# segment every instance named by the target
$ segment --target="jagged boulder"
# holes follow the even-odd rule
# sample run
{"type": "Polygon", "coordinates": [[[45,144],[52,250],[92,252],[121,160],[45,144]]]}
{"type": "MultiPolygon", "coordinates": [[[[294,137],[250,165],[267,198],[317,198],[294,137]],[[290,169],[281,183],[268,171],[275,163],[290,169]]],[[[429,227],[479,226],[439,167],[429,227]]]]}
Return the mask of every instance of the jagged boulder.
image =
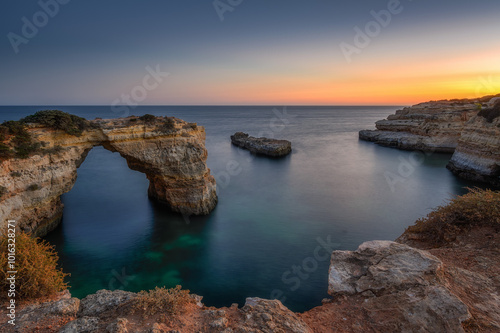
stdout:
{"type": "Polygon", "coordinates": [[[424,250],[418,250],[405,245],[389,241],[372,241],[364,243],[355,251],[334,251],[331,258],[329,273],[329,294],[335,298],[347,295],[363,297],[362,308],[380,327],[391,328],[399,332],[464,332],[461,323],[470,317],[467,306],[444,286],[442,275],[444,270],[441,261],[424,250]]]}

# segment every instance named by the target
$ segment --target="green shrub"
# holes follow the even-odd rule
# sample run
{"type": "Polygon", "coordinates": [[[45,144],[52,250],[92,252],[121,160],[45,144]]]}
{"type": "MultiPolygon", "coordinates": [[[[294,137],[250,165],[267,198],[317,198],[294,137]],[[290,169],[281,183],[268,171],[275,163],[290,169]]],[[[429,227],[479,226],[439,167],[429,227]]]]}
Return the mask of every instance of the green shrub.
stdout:
{"type": "Polygon", "coordinates": [[[32,153],[39,151],[40,146],[40,142],[34,142],[30,143],[24,143],[17,145],[15,146],[16,156],[20,158],[25,158],[29,157],[32,153]]]}
{"type": "Polygon", "coordinates": [[[156,120],[156,116],[150,114],[146,114],[144,115],[139,117],[139,120],[143,121],[147,123],[151,123],[155,121],[156,120]]]}
{"type": "Polygon", "coordinates": [[[65,131],[68,134],[76,136],[80,136],[84,130],[88,129],[92,127],[89,121],[83,118],[58,110],[46,110],[37,112],[33,115],[28,116],[20,120],[24,123],[33,123],[42,124],[51,128],[65,131]]]}
{"type": "Polygon", "coordinates": [[[500,101],[497,101],[493,107],[488,109],[484,109],[479,112],[478,115],[481,116],[487,120],[487,122],[492,123],[494,119],[500,117],[500,101]]]}
{"type": "Polygon", "coordinates": [[[37,151],[40,147],[40,142],[34,142],[31,136],[27,130],[24,123],[20,121],[6,121],[0,125],[1,131],[5,141],[9,135],[12,137],[10,141],[11,146],[13,146],[13,150],[9,146],[4,144],[0,144],[0,159],[7,159],[15,156],[21,158],[26,158],[32,153],[37,151]]]}
{"type": "Polygon", "coordinates": [[[406,232],[423,235],[426,239],[439,245],[454,239],[457,235],[469,230],[474,226],[487,226],[496,228],[500,228],[500,191],[496,191],[476,189],[470,189],[469,193],[452,199],[446,206],[440,206],[425,217],[416,221],[415,225],[408,227],[406,232]]]}
{"type": "Polygon", "coordinates": [[[195,129],[197,128],[197,124],[195,123],[188,123],[184,125],[183,124],[183,129],[195,129]]]}
{"type": "Polygon", "coordinates": [[[0,161],[3,160],[5,160],[11,158],[14,154],[10,147],[2,143],[0,143],[0,161]]]}
{"type": "Polygon", "coordinates": [[[173,117],[167,117],[163,123],[158,127],[159,131],[165,133],[169,133],[175,130],[176,128],[176,122],[173,117]]]}
{"type": "Polygon", "coordinates": [[[28,186],[27,189],[29,191],[35,191],[40,189],[40,186],[37,184],[32,184],[28,186]]]}
{"type": "Polygon", "coordinates": [[[139,312],[146,316],[166,312],[172,315],[180,313],[187,304],[196,302],[189,294],[189,290],[182,290],[180,285],[170,289],[156,287],[154,290],[146,291],[142,291],[138,293],[138,296],[132,299],[132,306],[133,312],[139,312]]]}
{"type": "Polygon", "coordinates": [[[57,154],[64,150],[63,146],[57,145],[56,146],[42,150],[46,154],[57,154]]]}
{"type": "Polygon", "coordinates": [[[0,198],[2,198],[8,191],[8,189],[6,187],[2,186],[0,186],[0,198]]]}
{"type": "Polygon", "coordinates": [[[22,175],[21,173],[17,171],[14,171],[10,173],[12,177],[21,177],[22,175]]]}
{"type": "Polygon", "coordinates": [[[1,131],[5,134],[16,135],[20,135],[18,134],[24,135],[26,132],[25,125],[20,121],[6,121],[1,125],[4,129],[1,131]]]}
{"type": "MultiPolygon", "coordinates": [[[[19,299],[23,300],[55,295],[56,293],[66,289],[68,287],[64,280],[67,275],[57,266],[58,256],[53,247],[45,241],[32,238],[27,234],[18,230],[16,233],[16,265],[15,270],[17,270],[16,279],[16,300],[19,299]]],[[[7,281],[7,269],[8,259],[6,255],[1,255],[0,258],[0,288],[2,297],[6,297],[9,289],[9,281],[7,281]]],[[[7,253],[8,243],[8,234],[3,229],[4,233],[0,238],[0,247],[3,254],[7,253]]]]}

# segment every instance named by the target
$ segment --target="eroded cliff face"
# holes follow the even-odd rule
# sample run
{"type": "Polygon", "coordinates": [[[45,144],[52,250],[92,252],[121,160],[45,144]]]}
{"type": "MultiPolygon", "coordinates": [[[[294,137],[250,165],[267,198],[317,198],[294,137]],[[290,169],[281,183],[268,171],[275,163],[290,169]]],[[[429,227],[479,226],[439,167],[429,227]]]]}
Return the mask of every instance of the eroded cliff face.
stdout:
{"type": "Polygon", "coordinates": [[[165,119],[159,118],[146,122],[134,117],[120,119],[91,121],[92,128],[83,132],[82,136],[72,136],[60,130],[55,130],[39,125],[30,125],[28,130],[32,137],[43,143],[43,151],[25,159],[13,158],[3,161],[0,165],[0,184],[7,189],[0,199],[0,218],[2,230],[8,219],[16,220],[20,228],[37,236],[44,235],[58,224],[62,215],[63,206],[59,197],[70,190],[76,181],[77,170],[92,147],[100,145],[112,151],[119,152],[127,161],[130,168],[146,173],[150,182],[149,195],[154,198],[170,206],[172,210],[185,214],[207,214],[215,207],[217,200],[215,180],[206,165],[207,153],[205,146],[205,128],[173,118],[165,128],[165,119]]]}
{"type": "Polygon", "coordinates": [[[359,136],[361,140],[372,141],[382,145],[409,150],[416,150],[442,152],[450,153],[454,151],[458,144],[461,132],[467,122],[478,113],[478,106],[474,103],[479,103],[479,100],[463,100],[459,101],[446,101],[428,102],[419,104],[396,111],[395,115],[391,115],[386,119],[375,122],[377,130],[368,130],[360,131],[359,136]]]}
{"type": "Polygon", "coordinates": [[[456,150],[450,162],[447,167],[461,178],[485,182],[500,186],[500,118],[496,118],[492,122],[488,122],[483,116],[476,116],[466,125],[463,131],[456,150]]]}
{"type": "Polygon", "coordinates": [[[454,173],[462,178],[489,183],[500,187],[500,117],[487,119],[480,114],[479,105],[482,109],[481,114],[489,110],[499,112],[496,108],[500,109],[499,94],[475,99],[440,101],[423,103],[396,111],[396,115],[390,115],[387,119],[376,122],[376,130],[363,130],[359,132],[359,139],[367,141],[371,141],[381,145],[407,150],[417,150],[435,152],[455,153],[447,167],[454,173]]]}

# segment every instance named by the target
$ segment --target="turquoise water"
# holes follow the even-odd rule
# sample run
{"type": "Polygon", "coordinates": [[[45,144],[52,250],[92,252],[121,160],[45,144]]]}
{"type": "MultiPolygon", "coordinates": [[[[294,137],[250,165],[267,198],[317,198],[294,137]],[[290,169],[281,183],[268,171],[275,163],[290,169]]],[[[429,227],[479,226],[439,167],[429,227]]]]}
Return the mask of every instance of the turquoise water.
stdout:
{"type": "MultiPolygon", "coordinates": [[[[62,197],[65,206],[63,223],[45,238],[59,251],[61,267],[72,275],[69,279],[72,295],[82,297],[103,288],[136,291],[162,286],[172,287],[178,284],[204,297],[205,305],[228,306],[235,302],[243,304],[246,297],[279,298],[293,310],[302,311],[321,304],[321,299],[327,296],[328,252],[334,249],[353,250],[364,241],[378,239],[395,239],[405,228],[453,195],[465,193],[464,187],[475,185],[455,178],[445,167],[451,155],[437,154],[425,155],[386,148],[358,140],[358,130],[374,128],[374,122],[394,112],[398,107],[228,107],[158,107],[137,107],[130,112],[137,115],[148,113],[173,116],[205,126],[207,134],[208,164],[218,183],[219,204],[210,215],[186,219],[149,200],[147,196],[148,182],[144,174],[130,170],[123,158],[100,147],[94,148],[78,171],[78,178],[73,189],[62,197]],[[273,136],[293,141],[293,154],[281,159],[270,159],[253,155],[231,145],[229,136],[239,130],[253,135],[273,136]]],[[[108,107],[64,107],[56,108],[92,119],[96,117],[109,118],[118,116],[108,107]]],[[[0,107],[0,120],[16,119],[46,107],[0,107]]]]}

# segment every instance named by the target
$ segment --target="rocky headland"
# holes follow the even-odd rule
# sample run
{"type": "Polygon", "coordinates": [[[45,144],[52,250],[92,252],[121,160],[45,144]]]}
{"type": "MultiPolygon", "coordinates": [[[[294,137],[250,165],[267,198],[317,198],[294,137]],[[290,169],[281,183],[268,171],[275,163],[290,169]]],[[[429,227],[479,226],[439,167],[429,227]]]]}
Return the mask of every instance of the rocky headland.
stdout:
{"type": "Polygon", "coordinates": [[[499,185],[500,167],[500,133],[498,111],[500,107],[499,95],[472,99],[434,101],[419,104],[396,111],[395,115],[390,115],[387,119],[376,122],[376,130],[363,130],[359,132],[359,139],[374,142],[381,145],[406,150],[417,150],[431,152],[454,153],[448,168],[457,175],[463,178],[499,185]]]}
{"type": "Polygon", "coordinates": [[[280,157],[285,156],[291,153],[292,149],[290,141],[273,139],[261,137],[262,138],[257,138],[250,136],[246,133],[238,132],[231,136],[231,142],[235,145],[244,149],[246,149],[253,153],[258,154],[274,157],[280,157]]]}
{"type": "MultiPolygon", "coordinates": [[[[217,200],[215,180],[206,165],[207,153],[205,146],[205,132],[203,127],[174,118],[147,116],[106,120],[98,119],[85,122],[85,128],[75,134],[61,126],[52,126],[45,124],[25,122],[23,132],[15,128],[16,122],[10,122],[11,132],[5,130],[2,146],[5,152],[0,162],[0,230],[4,231],[8,219],[16,220],[20,229],[36,236],[44,235],[57,226],[62,217],[63,207],[59,196],[71,190],[76,180],[77,169],[94,146],[102,146],[110,151],[117,152],[126,159],[130,168],[145,173],[150,182],[148,193],[153,198],[168,205],[172,210],[185,214],[207,214],[215,207],[217,200]],[[20,158],[9,151],[9,143],[15,142],[26,136],[31,137],[28,147],[40,147],[20,158]]],[[[56,113],[42,119],[51,121],[66,119],[67,115],[56,113]]],[[[26,150],[24,145],[17,146],[17,155],[26,150]]]]}

